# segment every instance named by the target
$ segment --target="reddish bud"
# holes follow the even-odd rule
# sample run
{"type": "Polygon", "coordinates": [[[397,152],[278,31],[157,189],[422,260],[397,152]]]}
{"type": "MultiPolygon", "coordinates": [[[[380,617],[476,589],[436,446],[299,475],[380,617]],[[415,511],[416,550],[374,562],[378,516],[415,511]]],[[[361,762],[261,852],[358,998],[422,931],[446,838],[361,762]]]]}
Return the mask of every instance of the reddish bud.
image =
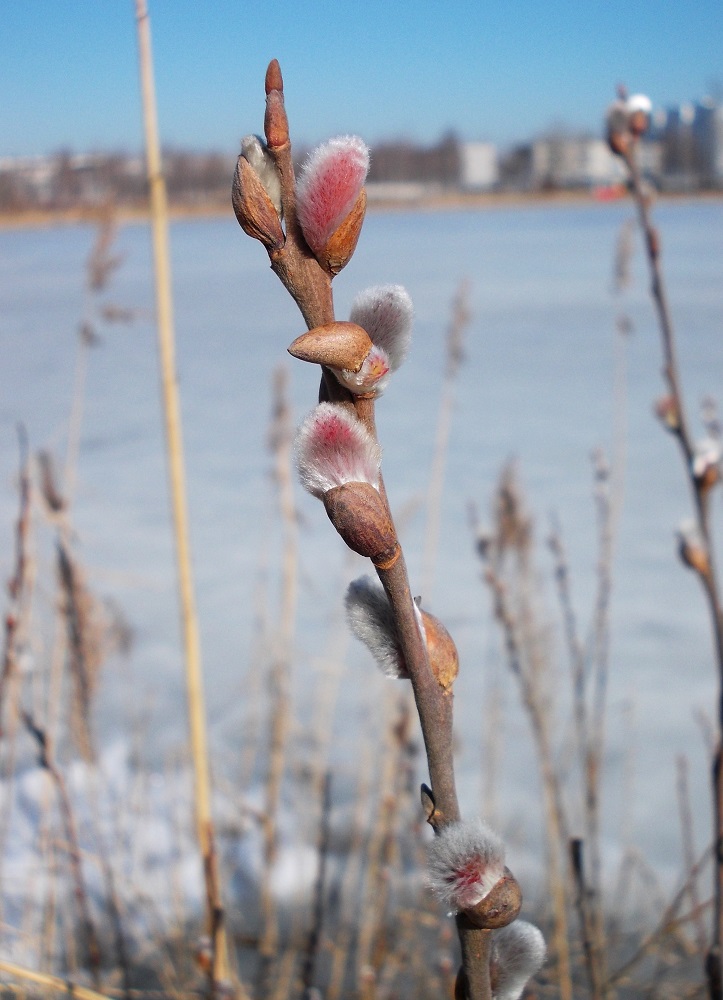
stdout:
{"type": "Polygon", "coordinates": [[[278,59],[273,59],[269,64],[266,72],[265,81],[265,92],[267,96],[273,90],[283,92],[283,80],[278,59]]]}
{"type": "Polygon", "coordinates": [[[287,115],[285,110],[283,92],[275,89],[268,93],[266,101],[266,109],[264,123],[264,131],[267,143],[270,149],[282,147],[289,142],[289,132],[287,115]]]}

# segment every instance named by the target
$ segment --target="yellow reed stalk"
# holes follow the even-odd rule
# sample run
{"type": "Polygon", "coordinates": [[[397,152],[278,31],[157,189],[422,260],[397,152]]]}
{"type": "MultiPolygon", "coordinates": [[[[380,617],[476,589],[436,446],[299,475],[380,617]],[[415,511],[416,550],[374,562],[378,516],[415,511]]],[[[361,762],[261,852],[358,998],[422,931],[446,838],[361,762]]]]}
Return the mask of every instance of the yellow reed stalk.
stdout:
{"type": "Polygon", "coordinates": [[[85,987],[51,975],[34,971],[4,960],[0,960],[0,972],[12,977],[39,985],[62,993],[66,995],[71,995],[79,1000],[110,1000],[105,995],[85,987]]]}
{"type": "Polygon", "coordinates": [[[214,982],[228,978],[227,947],[219,900],[219,888],[211,812],[209,768],[199,634],[193,586],[185,481],[180,404],[176,372],[168,229],[168,213],[165,181],[162,170],[157,120],[149,19],[146,0],[135,0],[148,181],[149,186],[156,298],[158,338],[164,416],[181,611],[192,756],[195,780],[195,810],[198,839],[203,861],[206,884],[207,928],[213,944],[214,966],[211,974],[214,982]]]}

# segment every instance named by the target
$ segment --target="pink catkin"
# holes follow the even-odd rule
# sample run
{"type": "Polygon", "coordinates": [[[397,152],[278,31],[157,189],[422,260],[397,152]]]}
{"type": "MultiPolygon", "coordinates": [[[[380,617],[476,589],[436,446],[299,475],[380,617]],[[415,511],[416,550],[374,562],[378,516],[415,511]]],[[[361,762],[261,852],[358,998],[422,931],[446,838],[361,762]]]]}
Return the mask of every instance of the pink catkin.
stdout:
{"type": "Polygon", "coordinates": [[[299,429],[295,444],[297,464],[302,484],[311,494],[320,498],[329,490],[348,482],[367,482],[378,488],[379,481],[380,451],[379,446],[355,416],[342,407],[329,403],[321,403],[309,414],[299,429]]]}
{"type": "Polygon", "coordinates": [[[303,167],[297,186],[297,213],[305,239],[314,253],[321,253],[329,239],[352,209],[364,184],[369,165],[369,151],[363,140],[354,136],[345,136],[330,140],[312,152],[303,167]]]}

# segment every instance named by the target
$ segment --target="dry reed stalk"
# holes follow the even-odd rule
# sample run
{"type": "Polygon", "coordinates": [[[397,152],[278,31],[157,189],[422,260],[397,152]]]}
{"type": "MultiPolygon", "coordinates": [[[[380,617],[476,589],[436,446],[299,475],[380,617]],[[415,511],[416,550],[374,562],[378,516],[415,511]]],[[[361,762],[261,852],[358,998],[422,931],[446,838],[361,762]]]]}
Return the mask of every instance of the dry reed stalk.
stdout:
{"type": "Polygon", "coordinates": [[[379,964],[378,947],[388,916],[387,910],[390,882],[385,856],[387,847],[393,834],[399,795],[400,751],[402,747],[398,733],[398,705],[396,699],[388,696],[385,701],[381,763],[375,783],[377,819],[372,827],[365,854],[364,869],[364,883],[358,915],[359,927],[356,948],[356,969],[357,989],[370,988],[372,982],[376,983],[379,964]]]}
{"type": "MultiPolygon", "coordinates": [[[[692,882],[699,878],[702,869],[710,860],[711,851],[707,849],[689,871],[682,885],[664,911],[655,929],[646,936],[633,953],[622,965],[609,976],[608,983],[612,986],[623,983],[630,972],[649,955],[652,949],[657,946],[660,941],[674,929],[678,922],[677,914],[685,899],[689,895],[692,882]]],[[[686,916],[685,921],[689,920],[691,916],[686,916]]],[[[695,920],[699,914],[694,913],[695,920]]]]}
{"type": "Polygon", "coordinates": [[[301,974],[301,985],[306,992],[314,986],[316,977],[316,967],[322,939],[325,913],[325,903],[327,888],[327,874],[330,843],[331,791],[331,773],[327,771],[324,779],[317,849],[319,862],[314,892],[311,926],[303,956],[301,974]]]}
{"type": "Polygon", "coordinates": [[[485,580],[492,592],[494,613],[502,629],[508,664],[520,687],[522,701],[529,718],[540,771],[548,862],[548,890],[553,919],[553,951],[556,957],[559,990],[562,1000],[571,1000],[573,994],[568,925],[566,883],[560,849],[569,839],[559,775],[554,761],[549,700],[545,690],[547,654],[541,649],[542,629],[537,620],[533,597],[535,591],[530,558],[532,539],[532,521],[523,509],[521,496],[512,464],[503,469],[497,496],[494,535],[479,545],[479,552],[485,563],[485,580]]]}
{"type": "Polygon", "coordinates": [[[59,993],[76,997],[80,1000],[110,1000],[110,996],[58,977],[28,969],[0,958],[0,971],[13,978],[55,991],[59,993]]]}
{"type": "MultiPolygon", "coordinates": [[[[681,755],[676,760],[678,809],[680,818],[683,859],[686,872],[692,872],[695,865],[695,842],[688,776],[689,769],[687,756],[681,755]]],[[[699,953],[703,956],[706,946],[706,933],[700,906],[700,897],[697,878],[693,877],[690,881],[689,899],[693,911],[699,913],[698,917],[694,922],[694,931],[699,953]]]]}
{"type": "Polygon", "coordinates": [[[268,441],[274,458],[274,479],[277,486],[282,535],[282,566],[280,615],[269,680],[271,704],[269,759],[265,784],[265,802],[262,826],[264,862],[261,885],[261,912],[263,924],[259,950],[262,960],[260,970],[261,995],[268,992],[268,976],[278,949],[278,920],[270,883],[277,854],[277,836],[278,816],[291,718],[291,674],[298,585],[298,522],[293,494],[292,457],[293,428],[288,396],[288,373],[280,366],[274,376],[273,406],[274,412],[268,441]]]}
{"type": "Polygon", "coordinates": [[[600,856],[600,786],[602,774],[608,661],[609,600],[611,590],[613,542],[613,505],[610,495],[611,477],[599,451],[593,457],[595,468],[595,495],[598,518],[598,548],[597,583],[592,626],[586,643],[580,640],[571,594],[570,573],[559,526],[554,523],[548,542],[554,561],[554,570],[569,656],[575,736],[575,754],[581,768],[581,797],[584,835],[570,840],[571,872],[581,927],[586,966],[593,1000],[606,996],[606,942],[600,856]]]}
{"type": "Polygon", "coordinates": [[[455,397],[455,385],[457,376],[464,357],[464,335],[471,318],[469,307],[469,282],[466,278],[459,285],[452,304],[451,316],[446,337],[446,359],[438,414],[432,466],[429,482],[426,507],[426,521],[421,579],[421,592],[427,603],[431,600],[438,550],[444,477],[455,397]]]}
{"type": "Polygon", "coordinates": [[[206,926],[212,941],[213,958],[209,974],[213,992],[219,982],[228,980],[230,973],[222,904],[215,856],[203,682],[199,633],[194,593],[186,496],[180,405],[176,371],[166,189],[161,160],[157,120],[149,18],[146,0],[135,0],[148,181],[150,197],[158,336],[164,419],[181,611],[194,782],[196,828],[206,881],[206,926]]]}
{"type": "Polygon", "coordinates": [[[345,975],[357,929],[358,901],[363,890],[365,843],[368,817],[372,814],[373,797],[372,790],[372,776],[381,764],[379,757],[381,740],[372,745],[366,742],[362,744],[354,802],[354,811],[352,819],[352,836],[346,855],[346,866],[342,874],[337,892],[341,902],[341,914],[337,923],[339,928],[332,943],[332,960],[326,992],[326,1000],[338,1000],[343,994],[345,975]],[[372,749],[376,749],[376,758],[372,757],[372,749]]]}
{"type": "Polygon", "coordinates": [[[705,474],[697,474],[695,470],[696,446],[687,417],[682,389],[674,329],[662,270],[660,234],[651,219],[651,199],[643,184],[638,157],[640,133],[630,122],[619,147],[615,149],[625,162],[648,261],[652,296],[660,331],[664,363],[663,374],[669,393],[660,412],[665,414],[666,426],[677,438],[693,503],[699,541],[696,558],[687,558],[683,547],[682,556],[700,579],[708,604],[711,621],[718,685],[715,743],[712,772],[713,811],[714,815],[713,843],[719,846],[715,853],[713,928],[712,939],[706,958],[706,972],[711,1000],[723,999],[723,791],[723,608],[715,562],[715,549],[712,536],[710,496],[720,476],[720,472],[713,475],[712,480],[705,474]]]}
{"type": "Polygon", "coordinates": [[[82,859],[74,814],[64,778],[54,761],[46,732],[38,726],[28,714],[24,712],[23,720],[27,730],[37,743],[40,765],[50,776],[56,789],[65,833],[80,927],[82,932],[82,942],[86,949],[93,985],[96,990],[100,990],[100,951],[95,924],[91,915],[88,896],[82,864],[82,859]]]}
{"type": "MultiPolygon", "coordinates": [[[[21,684],[18,667],[18,659],[23,646],[29,638],[34,582],[34,563],[30,550],[32,523],[32,499],[27,440],[25,429],[19,426],[19,479],[18,512],[15,530],[15,546],[14,569],[8,584],[9,605],[5,614],[4,637],[0,670],[0,745],[3,749],[2,764],[2,778],[9,794],[12,786],[17,749],[16,738],[19,729],[21,684]]],[[[7,804],[0,817],[0,884],[2,881],[6,846],[11,821],[13,797],[10,793],[7,804]]],[[[0,925],[2,922],[2,900],[0,896],[0,925]]]]}

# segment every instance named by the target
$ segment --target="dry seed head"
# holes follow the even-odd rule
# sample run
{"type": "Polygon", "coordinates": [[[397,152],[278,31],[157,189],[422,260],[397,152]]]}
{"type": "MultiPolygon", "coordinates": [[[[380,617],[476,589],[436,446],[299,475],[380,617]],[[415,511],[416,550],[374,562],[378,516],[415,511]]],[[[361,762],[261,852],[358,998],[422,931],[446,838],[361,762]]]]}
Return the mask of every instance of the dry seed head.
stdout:
{"type": "Polygon", "coordinates": [[[519,1000],[529,979],[539,971],[546,957],[546,947],[543,935],[536,926],[526,921],[517,920],[493,933],[490,966],[490,975],[493,1000],[519,1000]]]}

